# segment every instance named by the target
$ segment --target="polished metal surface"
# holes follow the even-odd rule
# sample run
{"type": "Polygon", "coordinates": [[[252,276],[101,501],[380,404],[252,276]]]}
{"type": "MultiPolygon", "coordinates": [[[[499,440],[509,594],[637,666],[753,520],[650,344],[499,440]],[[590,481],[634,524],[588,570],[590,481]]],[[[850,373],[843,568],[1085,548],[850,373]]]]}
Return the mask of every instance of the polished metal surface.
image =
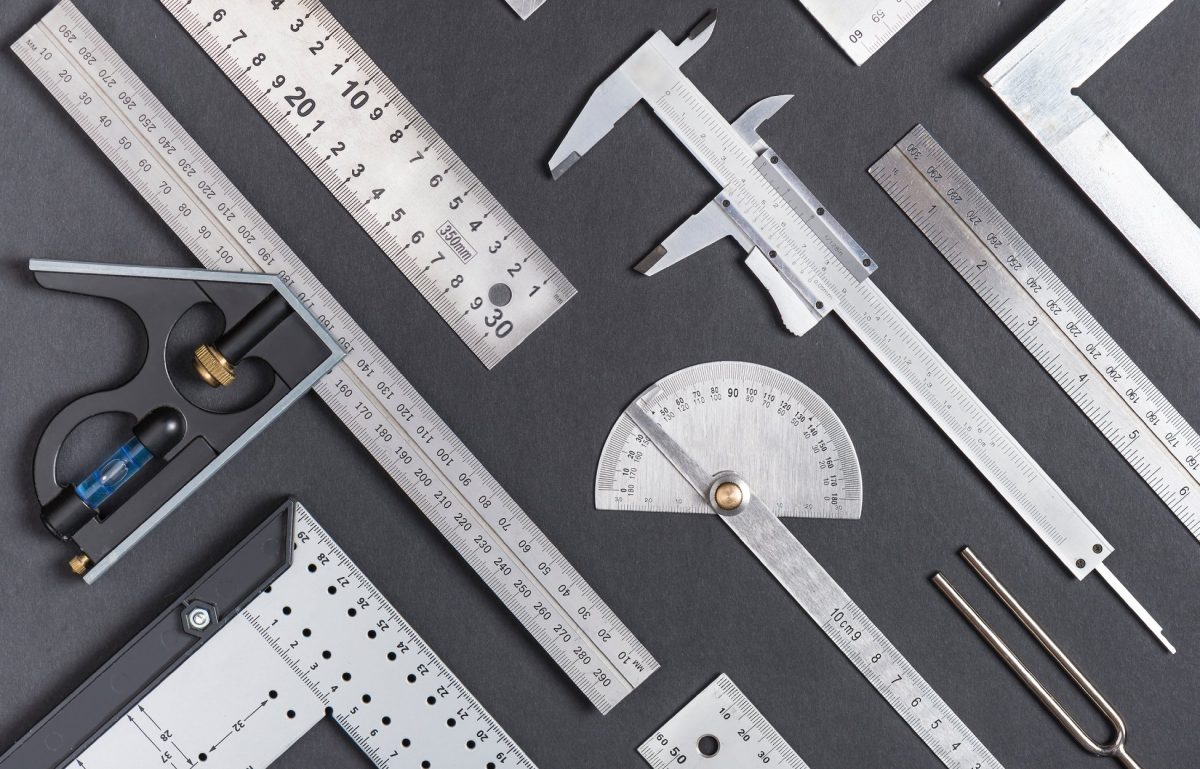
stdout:
{"type": "Polygon", "coordinates": [[[918,125],[869,170],[874,178],[1130,464],[1196,538],[1200,537],[1200,453],[1200,435],[1119,345],[928,132],[918,125]]]}
{"type": "Polygon", "coordinates": [[[523,20],[527,19],[548,0],[505,0],[510,6],[523,20]]]}
{"type": "Polygon", "coordinates": [[[576,293],[574,287],[407,99],[318,0],[295,0],[279,11],[273,3],[229,3],[222,0],[162,0],[173,15],[485,365],[493,368],[576,293]]]}
{"type": "Polygon", "coordinates": [[[923,9],[929,4],[930,0],[799,0],[839,46],[857,65],[861,65],[896,34],[923,9]]]}
{"type": "MultiPolygon", "coordinates": [[[[841,422],[825,402],[796,379],[764,366],[741,362],[719,362],[696,365],[666,377],[641,399],[649,410],[669,416],[673,435],[691,450],[702,467],[736,471],[762,488],[772,489],[771,512],[782,517],[859,519],[862,511],[862,479],[854,448],[841,422]]],[[[602,450],[596,481],[595,504],[601,509],[713,514],[706,494],[699,497],[663,453],[646,450],[645,439],[631,419],[623,418],[616,423],[602,450]]]]}
{"type": "Polygon", "coordinates": [[[787,769],[809,769],[805,762],[727,675],[722,674],[640,746],[639,753],[654,769],[669,769],[697,762],[706,769],[744,769],[760,765],[781,766],[787,769]]]}
{"type": "Polygon", "coordinates": [[[1075,91],[1174,1],[1170,0],[1066,0],[1036,29],[985,74],[982,78],[1194,313],[1200,317],[1200,229],[1075,91]]]}
{"type": "MultiPolygon", "coordinates": [[[[911,324],[874,284],[846,266],[847,255],[859,254],[865,268],[873,269],[876,263],[851,241],[831,240],[811,222],[828,220],[832,215],[812,195],[788,195],[760,167],[784,165],[778,155],[739,120],[731,124],[679,69],[712,36],[714,19],[710,16],[677,46],[661,30],[637,50],[594,92],[549,163],[555,176],[560,176],[608,133],[616,121],[642,99],[722,187],[714,210],[726,214],[723,223],[710,206],[682,226],[687,229],[702,221],[705,237],[671,237],[689,249],[705,245],[722,231],[749,251],[748,264],[768,289],[790,331],[804,333],[829,312],[834,311],[1016,511],[1071,574],[1080,580],[1101,567],[1114,548],[911,324]]],[[[1101,575],[1159,640],[1163,629],[1107,568],[1101,575]]],[[[652,275],[691,254],[670,250],[671,238],[637,266],[652,275]]],[[[840,226],[827,231],[842,234],[840,226]]]]}
{"type": "Polygon", "coordinates": [[[961,552],[963,558],[1035,638],[1086,696],[1092,701],[1112,728],[1114,736],[1108,743],[1101,744],[1092,739],[1076,720],[977,611],[941,573],[936,574],[932,580],[945,596],[1022,681],[1079,745],[1095,755],[1115,758],[1125,769],[1142,769],[1126,750],[1127,730],[1125,719],[1043,628],[969,547],[961,552]]]}
{"type": "Polygon", "coordinates": [[[328,714],[379,768],[405,765],[481,769],[498,766],[534,769],[533,763],[305,509],[297,503],[292,564],[280,578],[153,689],[70,764],[88,769],[185,769],[202,765],[216,769],[266,768],[328,714]]]}
{"type": "MultiPolygon", "coordinates": [[[[774,513],[771,495],[777,491],[737,467],[717,468],[703,464],[699,457],[712,456],[712,445],[724,440],[723,424],[717,419],[698,429],[694,426],[677,426],[674,409],[662,407],[663,386],[671,377],[649,388],[622,415],[613,434],[620,434],[620,425],[626,421],[633,426],[632,438],[643,458],[658,454],[675,470],[691,493],[692,503],[709,504],[788,593],[948,768],[973,767],[998,769],[1001,765],[978,739],[774,513]],[[716,489],[733,481],[741,490],[741,505],[731,510],[723,509],[714,503],[716,489]]],[[[837,436],[853,452],[840,421],[822,426],[829,436],[837,436]]],[[[597,476],[597,502],[604,498],[599,479],[605,468],[603,457],[597,476]]],[[[748,457],[751,466],[763,466],[763,459],[748,457]]],[[[828,409],[810,390],[807,395],[828,409]]]]}
{"type": "Polygon", "coordinates": [[[657,669],[659,664],[421,395],[72,4],[64,1],[15,45],[20,51],[31,39],[55,52],[61,25],[86,43],[87,59],[65,49],[46,60],[24,57],[34,73],[207,269],[267,274],[258,280],[281,280],[346,352],[346,358],[313,389],[596,706],[605,713],[657,669]],[[114,87],[94,89],[97,97],[88,105],[78,99],[77,84],[93,80],[102,68],[114,87]],[[111,92],[132,94],[145,122],[99,95],[111,92]],[[65,68],[76,83],[70,88],[57,73],[65,68]],[[555,626],[566,628],[573,642],[565,642],[555,626]],[[572,651],[577,647],[585,649],[584,658],[572,651]]]}

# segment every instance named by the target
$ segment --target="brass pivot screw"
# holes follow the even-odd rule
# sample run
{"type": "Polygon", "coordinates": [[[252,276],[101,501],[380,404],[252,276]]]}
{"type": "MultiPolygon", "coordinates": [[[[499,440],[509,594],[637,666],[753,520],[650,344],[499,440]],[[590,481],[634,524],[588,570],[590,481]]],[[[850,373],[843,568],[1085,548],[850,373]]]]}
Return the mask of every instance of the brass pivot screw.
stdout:
{"type": "Polygon", "coordinates": [[[714,501],[722,510],[729,511],[736,509],[742,505],[743,501],[743,493],[741,487],[736,483],[730,481],[726,481],[718,485],[714,492],[714,501]]]}
{"type": "Polygon", "coordinates": [[[210,386],[215,388],[227,386],[233,382],[237,365],[284,320],[292,314],[292,308],[282,294],[275,292],[263,300],[212,344],[203,344],[196,348],[193,354],[193,364],[199,376],[210,386]]]}
{"type": "Polygon", "coordinates": [[[68,563],[72,572],[78,576],[84,576],[93,564],[89,556],[84,553],[79,553],[71,558],[68,563]]]}
{"type": "Polygon", "coordinates": [[[216,347],[210,344],[203,344],[196,348],[193,354],[193,365],[199,376],[211,387],[220,387],[230,385],[235,380],[234,367],[221,353],[216,347]]]}

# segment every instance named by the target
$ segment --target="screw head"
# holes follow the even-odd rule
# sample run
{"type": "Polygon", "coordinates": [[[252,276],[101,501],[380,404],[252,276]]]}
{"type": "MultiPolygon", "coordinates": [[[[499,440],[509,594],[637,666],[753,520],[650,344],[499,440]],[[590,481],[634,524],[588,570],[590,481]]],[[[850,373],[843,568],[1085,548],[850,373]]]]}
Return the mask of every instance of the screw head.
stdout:
{"type": "Polygon", "coordinates": [[[187,611],[185,615],[185,622],[190,630],[202,631],[207,628],[212,622],[212,616],[209,610],[201,606],[197,606],[187,611]]]}
{"type": "Polygon", "coordinates": [[[1085,568],[1086,564],[1086,562],[1082,559],[1078,559],[1075,563],[1076,567],[1080,569],[1081,569],[1085,568]]]}
{"type": "Polygon", "coordinates": [[[741,487],[736,483],[728,481],[718,485],[714,492],[714,500],[718,506],[723,510],[730,511],[739,507],[743,502],[743,493],[741,487]]]}
{"type": "Polygon", "coordinates": [[[1101,554],[1103,551],[1103,546],[1099,544],[1095,544],[1092,549],[1095,554],[1101,554]]]}

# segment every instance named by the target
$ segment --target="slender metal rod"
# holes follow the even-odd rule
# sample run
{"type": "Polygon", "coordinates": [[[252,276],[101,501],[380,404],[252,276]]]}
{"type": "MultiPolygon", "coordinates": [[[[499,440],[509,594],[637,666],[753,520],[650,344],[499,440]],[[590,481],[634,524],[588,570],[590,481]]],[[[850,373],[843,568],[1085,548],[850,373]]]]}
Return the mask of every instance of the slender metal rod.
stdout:
{"type": "Polygon", "coordinates": [[[1087,734],[1074,718],[959,591],[939,572],[931,580],[986,642],[1030,690],[1080,746],[1094,755],[1112,757],[1128,769],[1142,769],[1125,748],[1127,729],[1124,718],[1013,595],[968,547],[960,553],[964,559],[1094,704],[1113,729],[1114,735],[1108,743],[1100,744],[1087,734]]]}

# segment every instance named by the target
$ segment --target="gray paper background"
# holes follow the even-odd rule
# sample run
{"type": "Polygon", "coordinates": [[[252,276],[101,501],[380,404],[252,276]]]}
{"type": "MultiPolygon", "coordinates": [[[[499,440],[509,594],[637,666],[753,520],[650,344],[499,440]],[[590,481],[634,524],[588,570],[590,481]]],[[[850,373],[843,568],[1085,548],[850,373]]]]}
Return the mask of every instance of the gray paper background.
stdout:
{"type": "MultiPolygon", "coordinates": [[[[917,121],[929,129],[1193,424],[1200,424],[1200,326],[976,78],[1056,6],[1047,0],[937,0],[861,69],[853,66],[794,0],[553,0],[524,24],[499,0],[329,0],[331,10],[580,289],[580,295],[489,374],[171,17],[153,0],[80,0],[79,7],[664,665],[608,717],[600,716],[315,396],[303,399],[93,588],[65,573],[68,551],[40,528],[29,457],[47,419],[75,396],[122,381],[139,355],[132,320],[113,306],[38,288],[24,266],[31,256],[194,267],[187,251],[6,47],[53,5],[47,0],[5,0],[0,6],[0,364],[0,488],[4,494],[0,563],[0,748],[10,745],[291,493],[300,497],[542,769],[638,768],[637,745],[720,672],[728,672],[814,769],[938,766],[938,762],[717,520],[594,510],[593,466],[612,421],[639,391],[677,368],[714,359],[745,359],[788,371],[824,396],[846,424],[860,452],[867,498],[861,522],[793,521],[788,524],[1008,768],[1100,766],[1075,747],[927,581],[942,568],[1044,673],[1053,671],[955,554],[973,545],[1128,716],[1132,751],[1148,769],[1195,767],[1200,746],[1200,546],[864,172],[917,121]],[[717,189],[645,108],[639,108],[559,183],[551,182],[544,163],[593,87],[657,28],[677,39],[714,4],[722,14],[712,41],[685,70],[727,116],[770,94],[798,94],[763,134],[882,267],[874,279],[1116,546],[1110,566],[1162,621],[1181,653],[1169,658],[1097,577],[1078,585],[835,317],[800,340],[786,334],[730,242],[648,280],[629,267],[717,189]]],[[[1082,89],[1087,99],[1183,207],[1200,217],[1199,3],[1176,3],[1082,89]]],[[[277,762],[287,768],[369,766],[350,741],[326,721],[277,762]]]]}

